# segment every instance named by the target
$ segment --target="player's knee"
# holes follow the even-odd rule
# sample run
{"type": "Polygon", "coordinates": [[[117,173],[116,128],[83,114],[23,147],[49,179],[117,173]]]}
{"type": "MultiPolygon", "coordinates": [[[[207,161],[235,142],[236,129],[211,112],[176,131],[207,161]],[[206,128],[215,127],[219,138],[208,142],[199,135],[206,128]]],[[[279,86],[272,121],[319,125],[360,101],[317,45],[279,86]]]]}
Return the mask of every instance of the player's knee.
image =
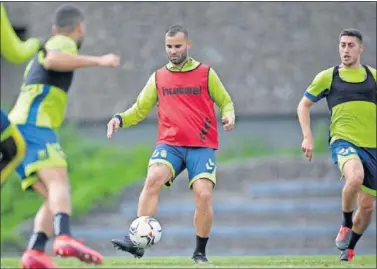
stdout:
{"type": "Polygon", "coordinates": [[[374,211],[374,207],[373,203],[372,204],[368,204],[360,205],[359,207],[360,212],[361,210],[362,215],[370,217],[372,216],[374,211]]]}
{"type": "Polygon", "coordinates": [[[347,181],[348,181],[348,184],[354,188],[355,188],[359,189],[363,183],[363,180],[364,176],[362,172],[358,171],[357,172],[355,171],[349,178],[347,181]]]}
{"type": "Polygon", "coordinates": [[[151,166],[148,172],[147,178],[144,185],[144,189],[148,191],[151,191],[158,192],[164,185],[172,176],[171,172],[169,167],[163,164],[156,164],[152,166],[151,166]]]}
{"type": "Polygon", "coordinates": [[[147,178],[144,187],[145,190],[152,192],[158,192],[163,186],[167,180],[167,178],[162,175],[158,173],[151,173],[147,178]]]}
{"type": "Polygon", "coordinates": [[[210,205],[212,200],[212,192],[207,190],[202,190],[204,191],[198,191],[198,193],[196,194],[198,202],[203,205],[210,205]]]}
{"type": "Polygon", "coordinates": [[[198,202],[196,203],[204,206],[208,206],[211,205],[212,199],[212,182],[211,182],[208,180],[199,180],[195,182],[194,181],[193,191],[194,189],[195,200],[198,202]]]}
{"type": "Polygon", "coordinates": [[[372,197],[368,197],[368,196],[366,193],[365,196],[361,199],[358,202],[358,207],[363,216],[369,216],[369,217],[373,215],[374,209],[374,200],[372,197]]]}

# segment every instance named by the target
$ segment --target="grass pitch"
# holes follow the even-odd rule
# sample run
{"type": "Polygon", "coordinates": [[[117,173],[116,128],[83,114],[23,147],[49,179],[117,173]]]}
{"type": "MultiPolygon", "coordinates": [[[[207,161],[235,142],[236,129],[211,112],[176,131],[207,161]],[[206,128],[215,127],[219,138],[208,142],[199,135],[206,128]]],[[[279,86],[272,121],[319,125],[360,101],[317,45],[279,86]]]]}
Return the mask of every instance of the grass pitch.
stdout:
{"type": "MultiPolygon", "coordinates": [[[[131,258],[118,258],[106,257],[103,265],[99,266],[87,265],[74,259],[55,259],[56,263],[63,268],[376,268],[376,256],[356,256],[353,262],[340,263],[338,256],[277,256],[269,257],[265,256],[261,257],[256,256],[244,257],[246,256],[234,257],[209,257],[213,264],[209,265],[203,265],[199,266],[193,264],[189,257],[183,257],[145,258],[138,260],[131,258]]],[[[1,268],[20,268],[19,262],[19,258],[1,258],[1,268]]]]}

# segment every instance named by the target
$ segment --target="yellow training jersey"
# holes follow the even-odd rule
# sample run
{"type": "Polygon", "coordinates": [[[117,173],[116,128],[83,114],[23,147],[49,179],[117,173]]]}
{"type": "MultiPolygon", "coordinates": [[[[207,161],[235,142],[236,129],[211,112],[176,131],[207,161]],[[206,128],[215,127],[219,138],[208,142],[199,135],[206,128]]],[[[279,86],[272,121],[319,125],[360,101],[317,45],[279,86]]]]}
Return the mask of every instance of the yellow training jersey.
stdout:
{"type": "Polygon", "coordinates": [[[316,102],[323,98],[326,98],[331,115],[330,132],[331,143],[337,140],[342,139],[352,143],[356,146],[370,148],[376,148],[376,96],[377,92],[376,79],[376,69],[365,65],[357,69],[345,69],[338,66],[327,69],[319,73],[305,92],[305,96],[309,98],[311,101],[316,102]]]}
{"type": "MultiPolygon", "coordinates": [[[[60,72],[44,69],[44,52],[40,51],[30,62],[26,68],[24,75],[24,81],[22,85],[20,94],[16,103],[9,115],[10,120],[17,124],[31,124],[40,127],[44,127],[54,129],[58,129],[63,122],[67,103],[67,94],[73,79],[73,72],[60,72]]],[[[46,42],[45,47],[46,51],[59,51],[76,55],[78,51],[76,42],[70,38],[62,35],[57,35],[52,37],[46,42]]]]}

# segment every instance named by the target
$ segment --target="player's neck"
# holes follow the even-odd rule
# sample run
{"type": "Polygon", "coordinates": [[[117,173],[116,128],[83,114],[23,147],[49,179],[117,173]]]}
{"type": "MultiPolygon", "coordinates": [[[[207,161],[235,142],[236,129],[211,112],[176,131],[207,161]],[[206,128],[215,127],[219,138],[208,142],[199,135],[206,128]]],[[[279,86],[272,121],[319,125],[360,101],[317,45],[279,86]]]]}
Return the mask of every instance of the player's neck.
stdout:
{"type": "Polygon", "coordinates": [[[345,69],[358,69],[362,67],[360,62],[358,62],[352,65],[348,66],[347,66],[343,64],[340,65],[340,68],[345,69]]]}

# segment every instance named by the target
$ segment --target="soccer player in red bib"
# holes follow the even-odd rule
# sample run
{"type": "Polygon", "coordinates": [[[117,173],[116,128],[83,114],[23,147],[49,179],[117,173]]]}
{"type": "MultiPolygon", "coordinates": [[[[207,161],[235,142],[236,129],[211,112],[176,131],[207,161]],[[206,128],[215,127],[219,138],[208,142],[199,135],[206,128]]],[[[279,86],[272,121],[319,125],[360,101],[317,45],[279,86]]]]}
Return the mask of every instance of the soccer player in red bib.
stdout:
{"type": "MultiPolygon", "coordinates": [[[[183,170],[187,168],[189,179],[189,186],[194,192],[196,210],[194,220],[196,231],[196,248],[192,257],[195,263],[209,263],[206,254],[206,247],[213,221],[212,190],[216,183],[216,161],[215,152],[218,148],[218,131],[214,103],[218,106],[222,115],[223,130],[232,131],[235,121],[234,105],[230,97],[213,68],[188,57],[188,51],[191,46],[187,30],[179,25],[174,25],[168,28],[165,37],[166,51],[169,59],[169,63],[152,74],[133,106],[125,112],[116,114],[108,123],[107,135],[109,139],[117,129],[121,127],[125,128],[135,125],[144,119],[158,102],[158,135],[156,148],[150,159],[147,177],[139,199],[137,216],[154,216],[157,210],[160,190],[164,186],[170,187],[174,180],[183,170]]],[[[114,246],[139,258],[144,255],[144,250],[134,246],[127,235],[124,240],[113,239],[112,242],[114,246]]]]}

